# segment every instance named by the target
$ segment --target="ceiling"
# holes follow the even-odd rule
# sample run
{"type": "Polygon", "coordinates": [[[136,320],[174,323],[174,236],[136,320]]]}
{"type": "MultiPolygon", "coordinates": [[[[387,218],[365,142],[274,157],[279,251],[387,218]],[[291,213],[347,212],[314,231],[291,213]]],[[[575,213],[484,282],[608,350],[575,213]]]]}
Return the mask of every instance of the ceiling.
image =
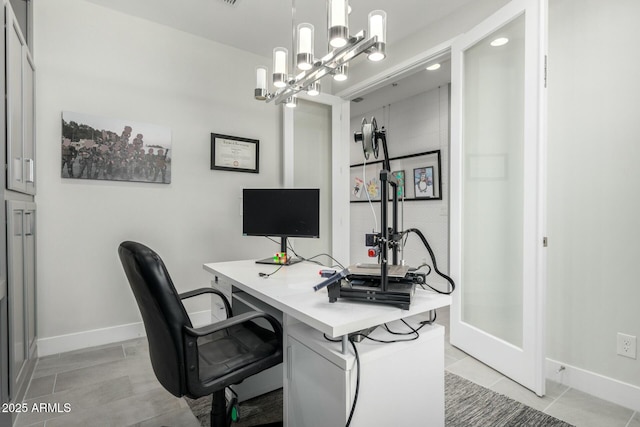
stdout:
{"type": "MultiPolygon", "coordinates": [[[[292,2],[295,2],[295,23],[310,22],[315,26],[315,42],[316,56],[323,56],[326,52],[326,1],[319,0],[238,0],[232,5],[223,0],[86,0],[86,1],[171,27],[266,57],[271,58],[273,47],[282,46],[290,49],[292,37],[292,2]]],[[[367,27],[367,16],[370,11],[377,9],[385,10],[387,14],[387,30],[388,46],[398,41],[440,19],[475,0],[350,0],[352,11],[349,19],[351,34],[367,27]]]]}
{"type": "MultiPolygon", "coordinates": [[[[91,3],[164,25],[265,57],[271,58],[273,47],[284,46],[291,50],[293,24],[309,22],[315,26],[315,56],[322,56],[327,51],[326,26],[326,0],[237,0],[233,5],[231,0],[85,0],[91,3]],[[292,3],[295,3],[295,20],[293,16],[292,3]]],[[[387,50],[392,49],[393,44],[474,1],[473,0],[349,0],[352,11],[349,18],[351,34],[367,27],[367,15],[371,10],[382,9],[387,13],[387,50]]],[[[376,91],[374,96],[365,96],[365,102],[351,105],[357,111],[365,111],[379,101],[384,105],[436,87],[449,81],[449,68],[444,66],[438,73],[423,71],[376,91]]]]}

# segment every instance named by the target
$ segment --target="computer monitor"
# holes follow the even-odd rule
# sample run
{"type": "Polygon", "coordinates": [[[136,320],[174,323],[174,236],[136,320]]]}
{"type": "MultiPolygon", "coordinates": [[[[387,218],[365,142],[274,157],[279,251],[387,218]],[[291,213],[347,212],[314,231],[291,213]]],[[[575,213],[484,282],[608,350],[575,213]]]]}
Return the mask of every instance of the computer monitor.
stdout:
{"type": "Polygon", "coordinates": [[[280,188],[282,189],[243,189],[243,236],[260,236],[281,237],[281,253],[285,257],[272,257],[260,260],[255,262],[266,264],[279,264],[290,265],[300,260],[288,257],[287,250],[287,238],[291,237],[314,238],[319,238],[319,221],[320,213],[319,189],[280,188]]]}

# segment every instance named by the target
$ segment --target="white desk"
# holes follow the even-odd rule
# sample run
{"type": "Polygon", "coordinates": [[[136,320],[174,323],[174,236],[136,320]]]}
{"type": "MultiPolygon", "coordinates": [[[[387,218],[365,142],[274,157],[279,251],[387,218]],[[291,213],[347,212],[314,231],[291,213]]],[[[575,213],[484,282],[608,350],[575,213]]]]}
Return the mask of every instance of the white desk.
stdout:
{"type": "MultiPolygon", "coordinates": [[[[356,302],[340,299],[334,303],[329,302],[326,288],[315,293],[313,286],[323,280],[319,275],[320,266],[306,262],[284,267],[268,278],[260,277],[259,273],[272,273],[278,266],[260,265],[251,260],[204,264],[204,269],[215,275],[214,284],[230,297],[231,292],[240,290],[282,313],[284,336],[284,412],[285,424],[297,427],[310,426],[343,426],[351,406],[356,379],[352,349],[323,340],[323,333],[332,338],[346,337],[350,333],[386,323],[392,325],[395,331],[409,330],[397,320],[412,318],[449,305],[451,297],[417,289],[409,311],[386,305],[356,302]]],[[[429,425],[444,425],[444,332],[441,326],[433,325],[420,329],[420,340],[394,344],[373,344],[367,341],[356,345],[361,353],[362,376],[359,401],[351,426],[391,425],[382,423],[385,415],[392,417],[387,420],[395,425],[400,419],[405,426],[408,420],[429,420],[429,425]]],[[[389,334],[381,327],[373,333],[378,339],[389,340],[403,338],[389,334]]]]}

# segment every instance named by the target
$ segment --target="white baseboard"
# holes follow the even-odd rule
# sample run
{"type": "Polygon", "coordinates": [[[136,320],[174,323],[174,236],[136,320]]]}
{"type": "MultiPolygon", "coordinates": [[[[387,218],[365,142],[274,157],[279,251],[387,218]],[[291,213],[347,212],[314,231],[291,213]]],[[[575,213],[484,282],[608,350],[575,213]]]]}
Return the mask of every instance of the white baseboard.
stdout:
{"type": "Polygon", "coordinates": [[[608,377],[547,358],[546,363],[546,377],[551,380],[602,399],[611,402],[638,412],[640,412],[640,387],[630,384],[608,377]]]}
{"type": "MultiPolygon", "coordinates": [[[[138,322],[98,329],[69,334],[43,338],[38,338],[38,357],[41,357],[76,350],[128,340],[146,336],[144,326],[142,322],[138,322]]],[[[189,314],[192,322],[195,326],[199,325],[203,325],[211,322],[211,310],[206,310],[189,314]]]]}

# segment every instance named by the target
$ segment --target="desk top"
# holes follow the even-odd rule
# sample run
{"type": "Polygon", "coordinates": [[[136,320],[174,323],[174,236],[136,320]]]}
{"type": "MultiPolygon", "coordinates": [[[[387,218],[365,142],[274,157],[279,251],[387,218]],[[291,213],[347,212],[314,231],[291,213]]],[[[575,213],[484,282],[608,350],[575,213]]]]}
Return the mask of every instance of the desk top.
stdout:
{"type": "Polygon", "coordinates": [[[364,329],[450,305],[452,297],[417,288],[410,309],[406,310],[386,305],[351,301],[340,299],[334,303],[329,303],[327,288],[315,292],[312,287],[324,280],[319,275],[319,271],[322,267],[316,264],[304,262],[282,267],[279,271],[267,278],[260,277],[259,272],[272,273],[278,266],[256,264],[253,260],[236,261],[204,264],[204,269],[213,274],[224,277],[236,287],[275,308],[334,338],[364,329]]]}

